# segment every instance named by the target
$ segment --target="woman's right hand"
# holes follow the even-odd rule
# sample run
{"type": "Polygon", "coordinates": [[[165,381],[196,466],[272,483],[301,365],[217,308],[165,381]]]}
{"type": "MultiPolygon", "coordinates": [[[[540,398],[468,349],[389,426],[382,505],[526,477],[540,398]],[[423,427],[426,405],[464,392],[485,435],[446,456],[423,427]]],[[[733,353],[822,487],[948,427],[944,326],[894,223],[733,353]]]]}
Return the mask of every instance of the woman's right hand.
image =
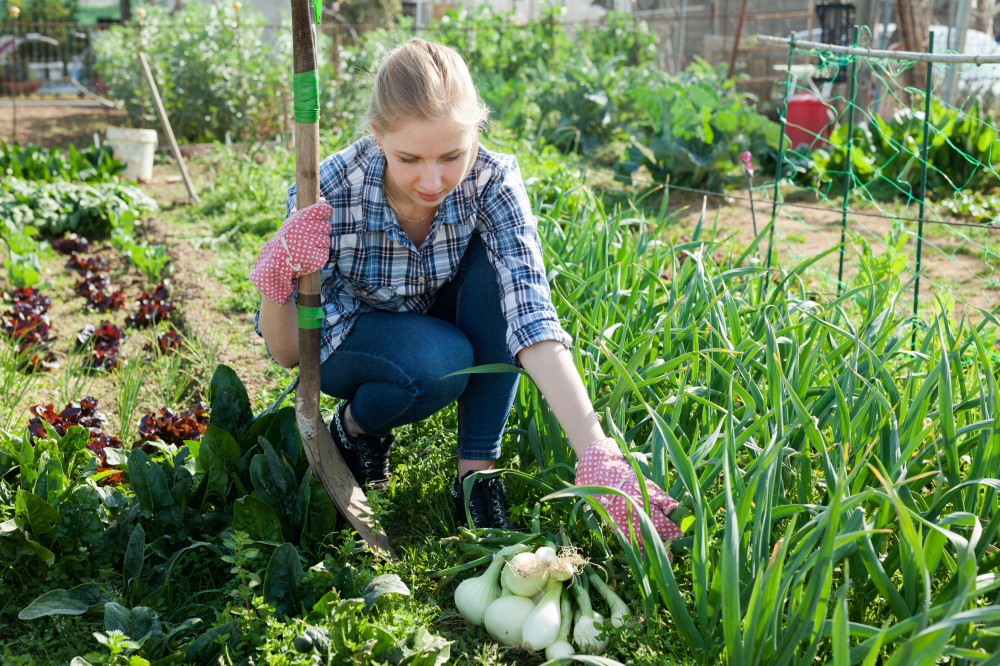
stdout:
{"type": "Polygon", "coordinates": [[[332,207],[325,200],[321,199],[315,203],[299,211],[295,211],[287,218],[273,238],[264,245],[249,276],[251,281],[261,293],[280,305],[285,303],[294,290],[294,280],[301,276],[320,270],[329,260],[332,207]]]}

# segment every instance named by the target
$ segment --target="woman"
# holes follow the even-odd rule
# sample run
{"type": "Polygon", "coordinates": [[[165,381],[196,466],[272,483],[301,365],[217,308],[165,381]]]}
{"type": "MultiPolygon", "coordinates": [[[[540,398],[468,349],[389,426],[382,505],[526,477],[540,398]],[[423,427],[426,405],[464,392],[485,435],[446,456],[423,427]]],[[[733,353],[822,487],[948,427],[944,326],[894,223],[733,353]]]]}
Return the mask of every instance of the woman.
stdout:
{"type": "MultiPolygon", "coordinates": [[[[451,48],[414,38],[390,52],[377,70],[364,126],[371,134],[326,159],[320,166],[320,202],[295,212],[295,185],[289,189],[286,222],[262,250],[249,277],[264,296],[254,325],[275,361],[286,368],[298,363],[297,316],[293,294],[296,277],[321,269],[324,320],[321,336],[321,389],[342,400],[329,429],[357,482],[368,488],[385,487],[394,427],[421,420],[458,400],[458,472],[451,486],[458,513],[464,516],[463,478],[473,471],[491,469],[500,454],[501,437],[517,389],[517,373],[451,374],[474,365],[509,362],[521,366],[539,387],[578,456],[577,485],[611,485],[641,499],[635,474],[612,439],[606,438],[567,348],[572,340],[561,327],[550,298],[535,221],[515,159],[483,148],[477,140],[488,116],[463,59],[451,48]]],[[[509,528],[505,491],[499,478],[475,480],[468,501],[473,524],[481,528],[509,528]]],[[[677,538],[681,533],[665,516],[677,502],[649,483],[652,517],[662,539],[677,538]]],[[[628,501],[619,496],[599,497],[624,531],[628,501]]]]}

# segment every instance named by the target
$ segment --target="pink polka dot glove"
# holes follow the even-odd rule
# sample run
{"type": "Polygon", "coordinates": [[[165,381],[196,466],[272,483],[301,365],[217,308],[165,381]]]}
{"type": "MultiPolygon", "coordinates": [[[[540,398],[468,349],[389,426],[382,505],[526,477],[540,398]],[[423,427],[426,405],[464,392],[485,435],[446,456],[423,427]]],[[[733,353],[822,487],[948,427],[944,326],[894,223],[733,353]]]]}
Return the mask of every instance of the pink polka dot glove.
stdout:
{"type": "Polygon", "coordinates": [[[287,218],[273,238],[264,245],[249,276],[251,281],[260,292],[279,305],[285,303],[294,290],[294,280],[301,276],[320,270],[326,263],[329,257],[332,207],[323,199],[299,211],[295,211],[287,218]]]}
{"type": "MultiPolygon", "coordinates": [[[[613,438],[605,438],[592,443],[586,450],[578,463],[575,482],[577,486],[596,485],[617,488],[642,504],[642,494],[636,474],[613,438]]],[[[682,537],[684,533],[667,516],[679,503],[647,479],[646,486],[650,504],[650,517],[661,539],[668,541],[682,537]]],[[[595,495],[596,500],[606,509],[613,522],[623,533],[628,534],[628,513],[636,508],[621,495],[595,495]]],[[[642,538],[637,516],[632,514],[633,529],[631,536],[633,541],[642,547],[642,538]]]]}

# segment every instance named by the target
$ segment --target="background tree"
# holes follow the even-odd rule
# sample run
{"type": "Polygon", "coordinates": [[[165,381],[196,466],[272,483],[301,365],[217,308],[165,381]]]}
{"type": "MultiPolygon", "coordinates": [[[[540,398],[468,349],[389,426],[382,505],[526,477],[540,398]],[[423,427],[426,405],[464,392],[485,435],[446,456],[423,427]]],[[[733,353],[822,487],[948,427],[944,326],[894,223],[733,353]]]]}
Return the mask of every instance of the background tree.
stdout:
{"type": "Polygon", "coordinates": [[[338,12],[359,31],[363,31],[386,26],[393,22],[402,9],[400,0],[355,0],[339,3],[327,3],[339,5],[338,12]]]}

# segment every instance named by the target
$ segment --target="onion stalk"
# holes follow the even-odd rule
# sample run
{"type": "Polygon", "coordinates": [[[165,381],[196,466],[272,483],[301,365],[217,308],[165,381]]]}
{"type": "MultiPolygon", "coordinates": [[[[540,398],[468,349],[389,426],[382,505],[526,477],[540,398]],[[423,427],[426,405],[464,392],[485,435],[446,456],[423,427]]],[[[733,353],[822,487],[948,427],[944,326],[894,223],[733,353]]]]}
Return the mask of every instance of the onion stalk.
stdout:
{"type": "Polygon", "coordinates": [[[608,641],[600,627],[604,620],[603,616],[593,610],[591,601],[584,577],[580,577],[571,589],[577,602],[578,609],[574,617],[573,638],[573,643],[581,653],[590,654],[602,654],[608,646],[608,641]]]}
{"type": "Polygon", "coordinates": [[[613,627],[622,627],[630,615],[630,611],[627,605],[608,585],[596,572],[591,569],[588,572],[588,578],[590,582],[600,593],[607,603],[610,611],[610,620],[613,627]]]}
{"type": "Polygon", "coordinates": [[[574,647],[569,641],[573,617],[572,604],[569,591],[564,588],[561,593],[560,606],[560,623],[558,635],[555,641],[545,648],[545,655],[547,660],[552,660],[564,658],[568,658],[575,653],[574,647]]]}

